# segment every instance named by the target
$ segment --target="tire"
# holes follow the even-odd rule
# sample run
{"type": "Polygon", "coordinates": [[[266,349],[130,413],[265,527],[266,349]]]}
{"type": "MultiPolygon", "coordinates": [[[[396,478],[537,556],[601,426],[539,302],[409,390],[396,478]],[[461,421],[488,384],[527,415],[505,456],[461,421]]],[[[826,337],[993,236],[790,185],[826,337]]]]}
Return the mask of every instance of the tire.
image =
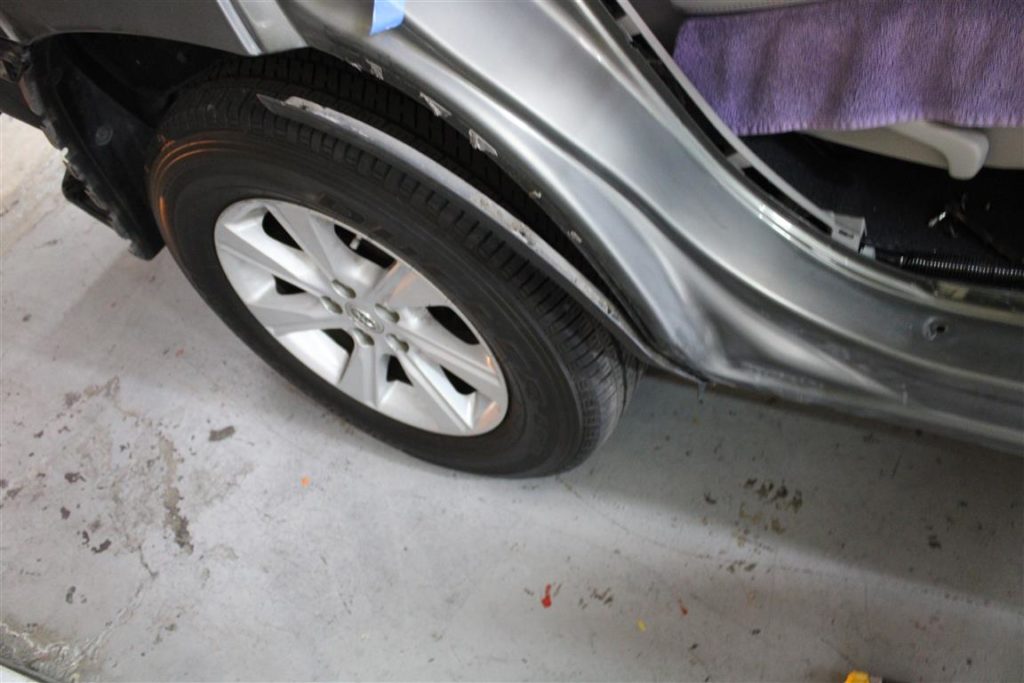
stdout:
{"type": "Polygon", "coordinates": [[[494,172],[491,162],[415,101],[362,74],[313,55],[231,61],[218,67],[184,89],[164,116],[157,133],[160,146],[149,163],[149,195],[167,245],[188,278],[211,307],[248,346],[303,391],[365,431],[417,457],[442,466],[480,474],[525,477],[555,473],[576,466],[608,437],[626,406],[641,367],[574,300],[505,243],[503,230],[478,211],[425,179],[376,157],[371,151],[270,113],[256,98],[259,93],[282,99],[295,94],[353,116],[421,150],[533,223],[542,220],[518,188],[494,172]],[[505,381],[508,397],[503,420],[487,432],[464,437],[443,434],[396,420],[346,395],[287,350],[241,300],[219,259],[213,233],[224,208],[253,197],[263,197],[305,207],[344,224],[411,266],[447,297],[493,353],[505,381]]]}

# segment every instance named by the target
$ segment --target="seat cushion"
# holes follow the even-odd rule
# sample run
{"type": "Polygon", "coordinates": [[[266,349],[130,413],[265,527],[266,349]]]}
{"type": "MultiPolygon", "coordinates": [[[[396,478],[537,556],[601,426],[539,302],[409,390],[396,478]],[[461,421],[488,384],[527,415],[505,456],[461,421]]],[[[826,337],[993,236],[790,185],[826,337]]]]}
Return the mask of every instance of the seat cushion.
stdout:
{"type": "Polygon", "coordinates": [[[819,2],[823,0],[671,0],[672,4],[678,9],[690,14],[721,14],[752,11],[819,2]]]}
{"type": "Polygon", "coordinates": [[[764,134],[809,130],[856,130],[921,120],[939,122],[967,128],[1014,127],[1024,126],[1024,89],[1019,84],[1024,65],[1021,37],[1024,33],[1024,3],[1019,0],[883,0],[843,0],[839,2],[806,3],[754,13],[688,17],[681,25],[674,52],[675,61],[726,123],[739,135],[764,134]]]}

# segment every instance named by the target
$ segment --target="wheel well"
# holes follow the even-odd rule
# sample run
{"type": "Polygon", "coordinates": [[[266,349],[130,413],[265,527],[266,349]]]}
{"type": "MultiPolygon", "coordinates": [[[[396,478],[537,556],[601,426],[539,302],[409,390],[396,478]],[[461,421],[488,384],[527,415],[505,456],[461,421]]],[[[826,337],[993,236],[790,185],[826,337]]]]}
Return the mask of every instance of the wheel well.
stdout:
{"type": "MultiPolygon", "coordinates": [[[[145,192],[146,163],[156,142],[155,127],[178,93],[191,80],[219,67],[257,60],[279,60],[284,66],[297,51],[342,70],[358,73],[350,64],[320,51],[309,49],[260,57],[242,57],[210,48],[149,37],[108,34],[65,34],[45,39],[31,46],[31,93],[43,115],[43,123],[56,147],[68,149],[69,173],[64,185],[64,195],[131,241],[133,253],[149,259],[163,247],[145,192]]],[[[437,122],[466,141],[464,157],[455,161],[487,180],[482,183],[466,178],[524,222],[602,290],[612,296],[612,290],[577,246],[566,235],[568,226],[559,226],[513,177],[488,155],[472,147],[463,132],[440,118],[437,122]]],[[[388,90],[388,97],[405,97],[426,110],[426,105],[391,85],[375,79],[374,86],[388,90]]]]}
{"type": "Polygon", "coordinates": [[[225,52],[157,39],[105,34],[65,34],[38,41],[29,48],[21,78],[22,93],[53,145],[64,151],[67,169],[62,186],[65,197],[130,241],[130,250],[142,258],[152,258],[164,245],[147,200],[145,164],[155,139],[155,124],[183,83],[225,56],[225,52]]]}

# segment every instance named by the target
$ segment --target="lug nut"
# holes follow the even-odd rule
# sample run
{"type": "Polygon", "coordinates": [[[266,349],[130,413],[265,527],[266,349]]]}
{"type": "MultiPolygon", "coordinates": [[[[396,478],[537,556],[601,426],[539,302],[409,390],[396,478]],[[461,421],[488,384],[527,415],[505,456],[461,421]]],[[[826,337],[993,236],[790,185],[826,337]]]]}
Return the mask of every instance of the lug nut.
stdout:
{"type": "Polygon", "coordinates": [[[359,329],[355,329],[352,331],[352,335],[359,344],[363,346],[370,346],[374,345],[374,341],[372,337],[366,333],[359,329]]]}
{"type": "Polygon", "coordinates": [[[328,297],[322,297],[321,302],[328,311],[335,314],[343,314],[343,308],[336,302],[328,297]]]}
{"type": "Polygon", "coordinates": [[[399,319],[399,314],[391,308],[381,304],[375,305],[375,310],[380,317],[392,323],[397,323],[399,319]]]}
{"type": "Polygon", "coordinates": [[[333,290],[344,298],[353,299],[356,295],[356,291],[337,280],[332,280],[330,284],[333,290]]]}

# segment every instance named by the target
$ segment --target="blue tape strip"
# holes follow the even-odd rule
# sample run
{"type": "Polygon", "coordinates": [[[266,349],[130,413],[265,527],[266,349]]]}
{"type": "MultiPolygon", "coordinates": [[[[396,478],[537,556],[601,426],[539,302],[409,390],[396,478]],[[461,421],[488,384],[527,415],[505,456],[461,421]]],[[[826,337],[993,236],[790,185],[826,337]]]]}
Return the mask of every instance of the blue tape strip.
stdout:
{"type": "Polygon", "coordinates": [[[370,35],[374,35],[397,27],[403,22],[405,14],[405,8],[406,0],[374,0],[371,29],[370,30],[370,35]]]}

